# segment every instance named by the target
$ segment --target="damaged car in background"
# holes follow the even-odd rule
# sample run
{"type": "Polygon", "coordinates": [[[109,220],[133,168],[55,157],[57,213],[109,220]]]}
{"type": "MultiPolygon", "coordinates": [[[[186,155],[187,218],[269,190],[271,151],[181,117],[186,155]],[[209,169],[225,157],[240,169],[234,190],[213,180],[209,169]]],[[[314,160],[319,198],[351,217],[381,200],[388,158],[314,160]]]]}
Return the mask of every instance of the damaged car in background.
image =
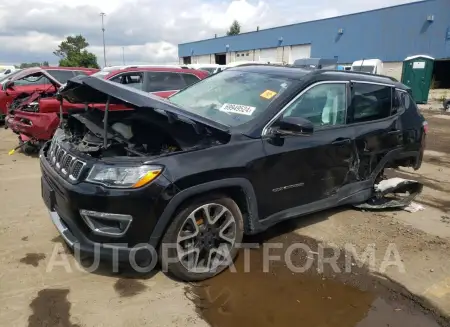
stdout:
{"type": "MultiPolygon", "coordinates": [[[[6,121],[9,128],[19,135],[19,147],[26,153],[36,152],[47,141],[51,139],[62,118],[66,117],[70,112],[85,111],[85,104],[71,103],[63,99],[59,101],[53,96],[55,92],[48,94],[37,92],[29,96],[16,98],[9,107],[9,111],[6,121]],[[60,107],[62,111],[59,115],[60,107]]],[[[131,67],[97,72],[91,76],[105,79],[144,91],[150,92],[161,97],[167,97],[188,86],[208,76],[207,72],[197,70],[168,67],[151,66],[147,67],[131,67]]],[[[124,105],[112,105],[109,110],[125,110],[124,105]]],[[[49,79],[57,90],[61,85],[57,80],[49,79]]],[[[93,105],[99,107],[104,107],[105,103],[93,105]]]]}
{"type": "Polygon", "coordinates": [[[42,196],[54,224],[68,245],[90,255],[101,253],[102,257],[112,259],[115,252],[119,261],[128,261],[131,255],[139,264],[146,265],[157,255],[170,274],[182,280],[192,281],[210,278],[225,269],[235,257],[244,234],[259,233],[282,221],[340,205],[365,203],[377,193],[373,186],[382,182],[384,169],[405,166],[418,169],[421,165],[425,143],[427,124],[411,97],[407,87],[386,77],[352,72],[313,70],[265,65],[247,65],[228,69],[201,81],[166,99],[93,77],[75,78],[60,90],[60,96],[72,103],[86,104],[89,108],[86,112],[71,115],[40,152],[42,196]],[[125,105],[132,110],[117,112],[109,111],[110,105],[125,105]],[[107,103],[103,110],[91,106],[97,103],[107,103]],[[158,251],[149,253],[148,244],[158,251]]]}

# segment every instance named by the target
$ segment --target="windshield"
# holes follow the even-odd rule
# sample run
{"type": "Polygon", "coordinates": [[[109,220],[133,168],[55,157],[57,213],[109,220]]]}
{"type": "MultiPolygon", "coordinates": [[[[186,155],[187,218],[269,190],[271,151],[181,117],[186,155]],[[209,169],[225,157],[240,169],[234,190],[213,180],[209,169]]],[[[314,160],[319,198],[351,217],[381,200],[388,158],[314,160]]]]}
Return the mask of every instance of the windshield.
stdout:
{"type": "Polygon", "coordinates": [[[369,73],[373,73],[375,66],[353,66],[352,69],[354,71],[369,73]]]}
{"type": "Polygon", "coordinates": [[[271,75],[249,72],[227,70],[215,75],[214,75],[187,88],[169,98],[170,101],[188,111],[228,126],[237,126],[252,120],[264,112],[274,99],[280,96],[292,83],[290,79],[271,75]]]}

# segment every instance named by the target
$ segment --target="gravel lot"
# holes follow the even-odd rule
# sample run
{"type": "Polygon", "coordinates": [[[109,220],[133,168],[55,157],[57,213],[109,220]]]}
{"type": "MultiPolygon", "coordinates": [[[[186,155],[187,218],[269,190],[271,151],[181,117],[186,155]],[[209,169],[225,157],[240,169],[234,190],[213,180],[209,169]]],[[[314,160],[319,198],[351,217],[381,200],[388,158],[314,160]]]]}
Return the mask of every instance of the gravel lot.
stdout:
{"type": "MultiPolygon", "coordinates": [[[[350,243],[360,252],[373,242],[376,247],[376,264],[372,269],[354,264],[351,274],[337,274],[330,271],[317,272],[316,268],[305,274],[291,274],[282,263],[271,265],[271,273],[261,274],[261,250],[251,250],[251,273],[242,273],[242,253],[236,262],[237,273],[226,272],[211,280],[194,286],[177,282],[156,271],[144,276],[125,272],[112,274],[110,265],[105,264],[93,274],[79,269],[72,255],[66,250],[49,218],[40,197],[40,175],[38,158],[19,153],[9,156],[8,151],[17,145],[17,137],[8,130],[0,130],[0,202],[2,210],[0,219],[0,326],[208,326],[290,326],[297,320],[311,326],[427,326],[448,325],[443,316],[450,316],[450,262],[448,254],[450,243],[450,117],[431,110],[425,112],[430,128],[425,162],[419,171],[403,169],[388,174],[420,180],[426,186],[417,201],[425,206],[425,210],[414,213],[403,211],[362,212],[347,207],[330,210],[285,223],[267,233],[248,240],[261,244],[273,239],[287,245],[296,242],[310,244],[312,249],[320,243],[339,249],[350,243]],[[390,243],[395,243],[404,265],[405,273],[392,266],[380,273],[380,264],[390,243]],[[69,265],[49,266],[51,256],[60,258],[66,255],[69,265]]],[[[342,252],[338,264],[342,264],[346,253],[342,252]]],[[[293,260],[304,260],[304,255],[298,254],[293,260]]]]}

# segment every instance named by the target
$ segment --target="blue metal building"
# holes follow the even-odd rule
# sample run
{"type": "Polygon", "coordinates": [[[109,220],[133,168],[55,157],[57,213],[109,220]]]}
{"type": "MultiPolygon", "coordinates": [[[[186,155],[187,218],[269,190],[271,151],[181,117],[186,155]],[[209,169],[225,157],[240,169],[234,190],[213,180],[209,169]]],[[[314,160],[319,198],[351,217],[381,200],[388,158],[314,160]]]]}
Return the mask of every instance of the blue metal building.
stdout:
{"type": "Polygon", "coordinates": [[[240,34],[236,36],[227,36],[186,43],[178,45],[180,62],[189,63],[226,63],[242,60],[261,60],[273,62],[286,62],[290,63],[299,58],[337,58],[339,63],[350,63],[356,60],[363,59],[377,58],[385,62],[395,64],[390,69],[398,71],[392,75],[397,75],[399,69],[398,65],[408,56],[420,54],[426,54],[438,59],[450,58],[450,0],[426,0],[413,3],[331,18],[278,27],[240,34]]]}

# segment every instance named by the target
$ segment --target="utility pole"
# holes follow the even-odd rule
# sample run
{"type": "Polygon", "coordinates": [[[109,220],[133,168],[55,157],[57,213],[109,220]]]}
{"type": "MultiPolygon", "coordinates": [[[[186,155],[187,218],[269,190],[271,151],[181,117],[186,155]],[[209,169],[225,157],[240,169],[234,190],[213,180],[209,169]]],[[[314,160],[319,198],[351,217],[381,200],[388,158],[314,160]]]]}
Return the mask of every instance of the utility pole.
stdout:
{"type": "Polygon", "coordinates": [[[101,12],[100,14],[102,22],[102,28],[103,44],[104,60],[104,67],[106,67],[106,57],[105,40],[105,36],[104,19],[105,13],[101,12]]]}
{"type": "Polygon", "coordinates": [[[122,47],[123,61],[123,65],[125,65],[125,60],[124,47],[122,47]]]}

